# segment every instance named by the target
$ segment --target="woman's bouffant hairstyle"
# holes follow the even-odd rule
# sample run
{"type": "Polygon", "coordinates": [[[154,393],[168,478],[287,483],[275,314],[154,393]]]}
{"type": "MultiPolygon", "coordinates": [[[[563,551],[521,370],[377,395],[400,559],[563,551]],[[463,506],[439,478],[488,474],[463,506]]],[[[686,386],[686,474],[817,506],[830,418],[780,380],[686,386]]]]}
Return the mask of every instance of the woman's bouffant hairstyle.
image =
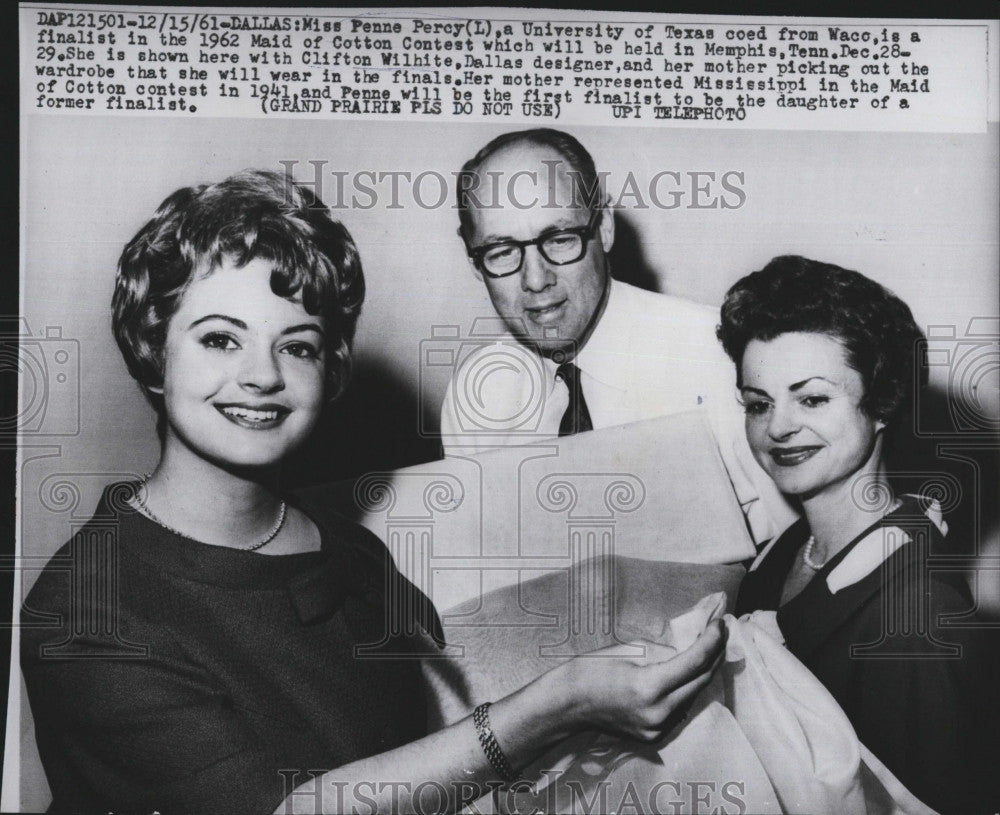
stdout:
{"type": "Polygon", "coordinates": [[[114,335],[131,375],[141,384],[162,417],[161,405],[148,388],[163,386],[167,326],[189,284],[197,277],[210,274],[227,260],[241,268],[256,258],[272,263],[271,290],[281,298],[300,297],[306,312],[325,318],[328,395],[332,400],[344,390],[350,375],[350,351],[365,292],[363,272],[358,251],[346,228],[330,218],[327,207],[317,196],[280,173],[246,169],[216,184],[181,188],[164,200],[154,215],[125,247],[119,260],[115,290],[112,301],[114,335]]]}
{"type": "Polygon", "coordinates": [[[899,420],[910,413],[917,390],[927,384],[927,371],[920,348],[924,338],[907,305],[887,289],[858,272],[796,256],[778,256],[763,268],[741,279],[727,291],[717,335],[737,369],[737,386],[742,387],[741,361],[750,340],[767,341],[787,332],[808,332],[828,335],[839,341],[845,350],[847,363],[861,375],[865,392],[860,407],[868,416],[898,427],[899,420]]]}

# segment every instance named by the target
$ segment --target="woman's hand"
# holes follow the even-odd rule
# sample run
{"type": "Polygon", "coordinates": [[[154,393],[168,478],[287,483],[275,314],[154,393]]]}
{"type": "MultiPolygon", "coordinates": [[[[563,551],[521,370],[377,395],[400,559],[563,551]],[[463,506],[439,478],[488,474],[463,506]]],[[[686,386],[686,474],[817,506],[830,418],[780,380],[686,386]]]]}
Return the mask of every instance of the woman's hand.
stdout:
{"type": "MultiPolygon", "coordinates": [[[[721,621],[712,622],[692,646],[681,652],[650,642],[634,643],[645,646],[644,657],[622,655],[620,645],[563,663],[514,693],[494,703],[488,712],[492,729],[502,751],[515,770],[523,768],[558,741],[583,729],[601,729],[648,741],[657,740],[671,725],[671,721],[707,683],[723,652],[725,636],[721,621]]],[[[454,812],[497,787],[499,777],[486,758],[470,717],[410,744],[333,770],[292,792],[277,813],[367,811],[400,813],[426,811],[411,794],[434,782],[445,797],[436,806],[443,813],[454,812]],[[314,790],[340,789],[341,794],[323,797],[314,790]]]]}
{"type": "Polygon", "coordinates": [[[640,641],[629,644],[644,646],[645,656],[627,656],[621,652],[635,651],[634,647],[613,646],[586,656],[576,657],[545,675],[566,690],[568,706],[565,723],[581,728],[595,728],[614,732],[645,741],[656,741],[673,725],[679,712],[683,710],[709,681],[723,654],[726,636],[724,624],[721,620],[711,623],[690,647],[681,652],[655,643],[640,641]]]}

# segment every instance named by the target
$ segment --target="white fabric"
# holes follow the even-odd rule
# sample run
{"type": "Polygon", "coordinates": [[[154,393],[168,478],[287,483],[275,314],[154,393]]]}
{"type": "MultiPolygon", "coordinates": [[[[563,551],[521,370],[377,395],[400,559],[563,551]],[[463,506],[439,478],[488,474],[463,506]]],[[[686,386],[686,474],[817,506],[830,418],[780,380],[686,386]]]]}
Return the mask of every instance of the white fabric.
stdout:
{"type": "MultiPolygon", "coordinates": [[[[797,517],[751,454],[745,438],[742,413],[737,402],[734,368],[715,337],[717,310],[677,298],[645,291],[618,281],[612,281],[606,308],[593,333],[574,361],[580,369],[582,388],[595,430],[698,408],[707,412],[724,462],[753,537],[758,546],[787,527],[797,517]]],[[[526,444],[554,438],[569,400],[565,385],[554,378],[557,365],[510,339],[481,345],[459,361],[446,391],[441,413],[442,441],[446,455],[466,455],[495,447],[526,444]]]]}
{"type": "Polygon", "coordinates": [[[726,702],[771,779],[783,812],[838,812],[847,815],[933,815],[933,811],[914,797],[859,741],[847,717],[829,692],[795,656],[785,648],[773,611],[759,611],[738,619],[726,614],[728,634],[724,668],[728,691],[726,702]]]}
{"type": "MultiPolygon", "coordinates": [[[[653,801],[671,806],[666,811],[680,813],[740,811],[759,813],[841,813],[845,815],[934,815],[933,811],[914,797],[882,763],[860,744],[846,715],[822,684],[784,647],[772,610],[737,619],[726,614],[728,640],[720,678],[699,695],[687,718],[653,747],[600,733],[582,733],[559,744],[522,772],[523,783],[496,798],[500,811],[568,813],[620,810],[645,811],[653,801]],[[669,789],[669,798],[654,793],[669,789]],[[702,785],[692,794],[693,781],[702,785]]],[[[710,595],[669,625],[654,658],[665,659],[688,646],[711,619],[718,617],[724,607],[724,595],[710,595]]]]}
{"type": "MultiPolygon", "coordinates": [[[[722,684],[717,680],[710,690],[700,694],[685,720],[655,744],[648,745],[605,733],[584,731],[560,743],[519,773],[526,783],[496,797],[499,811],[507,813],[666,812],[674,813],[747,812],[763,815],[782,813],[772,782],[753,747],[724,703],[722,684]]],[[[722,592],[707,595],[693,607],[666,623],[654,646],[644,644],[646,663],[670,659],[695,640],[710,620],[723,616],[726,600],[722,592]]],[[[627,644],[601,651],[601,659],[618,654],[635,660],[634,646],[627,644]]]]}
{"type": "Polygon", "coordinates": [[[804,666],[771,636],[777,624],[762,625],[751,616],[740,620],[727,617],[729,636],[726,652],[726,669],[733,679],[733,695],[730,707],[741,728],[747,735],[773,783],[784,812],[866,812],[858,769],[860,760],[859,744],[849,721],[837,703],[804,666]]]}

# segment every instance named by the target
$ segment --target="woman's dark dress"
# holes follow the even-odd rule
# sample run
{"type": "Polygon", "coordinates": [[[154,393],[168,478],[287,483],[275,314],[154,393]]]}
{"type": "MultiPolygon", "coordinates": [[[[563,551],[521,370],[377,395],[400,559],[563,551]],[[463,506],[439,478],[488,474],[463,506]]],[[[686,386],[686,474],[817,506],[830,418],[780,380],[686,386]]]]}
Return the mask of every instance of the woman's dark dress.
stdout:
{"type": "Polygon", "coordinates": [[[421,626],[439,636],[439,623],[428,600],[397,572],[383,544],[368,531],[318,507],[303,507],[321,529],[322,551],[272,557],[199,543],[170,532],[131,509],[124,500],[133,486],[120,484],[107,488],[95,515],[48,563],[23,605],[22,666],[35,723],[39,751],[53,795],[52,811],[135,811],[237,813],[271,812],[296,787],[317,773],[412,741],[426,733],[424,693],[417,654],[429,647],[421,626]]]}
{"type": "Polygon", "coordinates": [[[797,553],[809,537],[809,527],[803,518],[787,530],[742,584],[737,602],[737,616],[759,609],[777,609],[777,621],[790,651],[816,675],[846,712],[860,739],[920,800],[943,813],[995,812],[1000,806],[1000,717],[998,713],[1000,632],[970,614],[974,604],[961,572],[948,562],[943,536],[922,510],[919,500],[909,496],[900,507],[869,528],[828,562],[798,595],[779,607],[783,587],[797,553]],[[826,578],[858,543],[879,527],[901,529],[911,538],[868,576],[832,594],[826,578]]]}

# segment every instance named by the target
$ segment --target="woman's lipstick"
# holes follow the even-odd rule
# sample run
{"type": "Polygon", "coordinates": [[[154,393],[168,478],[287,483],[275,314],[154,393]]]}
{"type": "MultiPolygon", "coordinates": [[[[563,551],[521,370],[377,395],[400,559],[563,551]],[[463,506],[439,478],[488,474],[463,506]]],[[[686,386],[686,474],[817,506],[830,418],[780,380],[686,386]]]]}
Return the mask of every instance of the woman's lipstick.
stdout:
{"type": "Polygon", "coordinates": [[[221,404],[214,407],[227,419],[237,425],[248,429],[259,430],[267,430],[278,426],[286,417],[290,413],[289,409],[281,405],[273,404],[250,405],[242,404],[221,404]]]}
{"type": "Polygon", "coordinates": [[[823,448],[820,446],[798,446],[794,447],[775,447],[768,452],[776,464],[783,467],[791,467],[799,465],[810,458],[823,448]]]}

